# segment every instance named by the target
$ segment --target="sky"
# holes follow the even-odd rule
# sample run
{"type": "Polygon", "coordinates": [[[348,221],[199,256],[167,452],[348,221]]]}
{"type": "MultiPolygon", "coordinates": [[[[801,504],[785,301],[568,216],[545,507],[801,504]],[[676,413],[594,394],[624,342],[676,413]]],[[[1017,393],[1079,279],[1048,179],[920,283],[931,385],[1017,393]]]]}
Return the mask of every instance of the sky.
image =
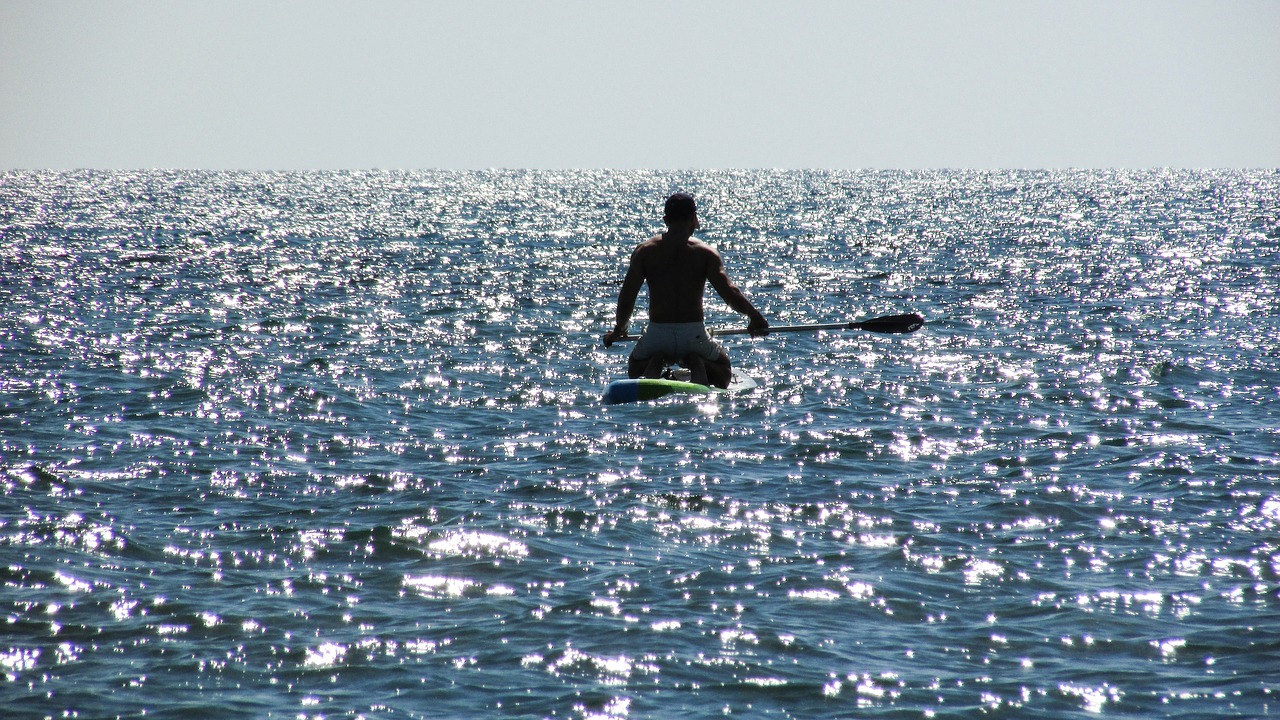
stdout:
{"type": "Polygon", "coordinates": [[[634,169],[809,168],[834,169],[1005,168],[1280,168],[1280,2],[1273,0],[417,0],[0,0],[0,169],[368,169],[601,168],[634,169]]]}

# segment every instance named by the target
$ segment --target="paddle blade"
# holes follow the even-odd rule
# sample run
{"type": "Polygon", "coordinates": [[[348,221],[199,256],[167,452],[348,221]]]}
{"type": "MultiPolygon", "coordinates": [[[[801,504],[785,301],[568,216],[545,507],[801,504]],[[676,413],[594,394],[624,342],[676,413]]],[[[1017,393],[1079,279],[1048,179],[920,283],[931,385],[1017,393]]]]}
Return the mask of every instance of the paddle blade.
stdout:
{"type": "Polygon", "coordinates": [[[911,333],[923,327],[924,323],[923,317],[914,313],[907,313],[898,315],[878,317],[864,321],[851,323],[849,327],[879,333],[911,333]]]}

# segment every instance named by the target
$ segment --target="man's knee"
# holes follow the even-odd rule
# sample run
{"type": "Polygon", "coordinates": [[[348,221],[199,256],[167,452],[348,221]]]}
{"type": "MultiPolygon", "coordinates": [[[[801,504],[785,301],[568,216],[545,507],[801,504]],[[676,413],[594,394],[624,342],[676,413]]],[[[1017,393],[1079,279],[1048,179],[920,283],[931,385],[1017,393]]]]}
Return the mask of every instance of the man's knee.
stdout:
{"type": "Polygon", "coordinates": [[[660,376],[669,363],[664,354],[657,353],[647,358],[630,358],[628,365],[628,375],[632,378],[655,378],[660,376]]]}

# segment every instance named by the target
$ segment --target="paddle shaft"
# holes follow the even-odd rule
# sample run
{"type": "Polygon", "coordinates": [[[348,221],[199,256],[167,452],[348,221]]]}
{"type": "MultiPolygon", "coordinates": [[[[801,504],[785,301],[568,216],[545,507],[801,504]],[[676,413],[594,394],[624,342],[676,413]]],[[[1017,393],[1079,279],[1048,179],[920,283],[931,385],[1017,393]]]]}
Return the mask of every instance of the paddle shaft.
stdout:
{"type": "MultiPolygon", "coordinates": [[[[777,332],[796,332],[843,329],[856,329],[856,324],[849,322],[841,323],[810,324],[802,325],[771,326],[767,329],[770,333],[777,332]]],[[[712,336],[740,335],[749,334],[749,329],[744,327],[721,329],[712,331],[712,336]]]]}
{"type": "MultiPolygon", "coordinates": [[[[923,326],[924,320],[919,314],[906,314],[878,317],[863,321],[799,325],[773,326],[768,328],[768,333],[781,332],[795,332],[842,329],[857,329],[880,333],[908,333],[913,332],[923,326]]],[[[740,335],[750,334],[749,328],[731,328],[712,331],[712,336],[740,335]]],[[[613,339],[615,342],[637,340],[638,336],[629,335],[613,339]]]]}

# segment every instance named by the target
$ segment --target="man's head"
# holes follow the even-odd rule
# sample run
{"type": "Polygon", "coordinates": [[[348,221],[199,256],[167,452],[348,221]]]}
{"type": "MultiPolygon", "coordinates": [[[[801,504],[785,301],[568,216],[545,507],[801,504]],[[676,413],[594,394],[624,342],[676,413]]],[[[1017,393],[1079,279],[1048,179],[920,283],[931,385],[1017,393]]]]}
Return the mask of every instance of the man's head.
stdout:
{"type": "Polygon", "coordinates": [[[696,217],[696,204],[693,197],[687,193],[677,192],[667,199],[664,208],[664,221],[670,226],[674,224],[688,222],[696,217]]]}

